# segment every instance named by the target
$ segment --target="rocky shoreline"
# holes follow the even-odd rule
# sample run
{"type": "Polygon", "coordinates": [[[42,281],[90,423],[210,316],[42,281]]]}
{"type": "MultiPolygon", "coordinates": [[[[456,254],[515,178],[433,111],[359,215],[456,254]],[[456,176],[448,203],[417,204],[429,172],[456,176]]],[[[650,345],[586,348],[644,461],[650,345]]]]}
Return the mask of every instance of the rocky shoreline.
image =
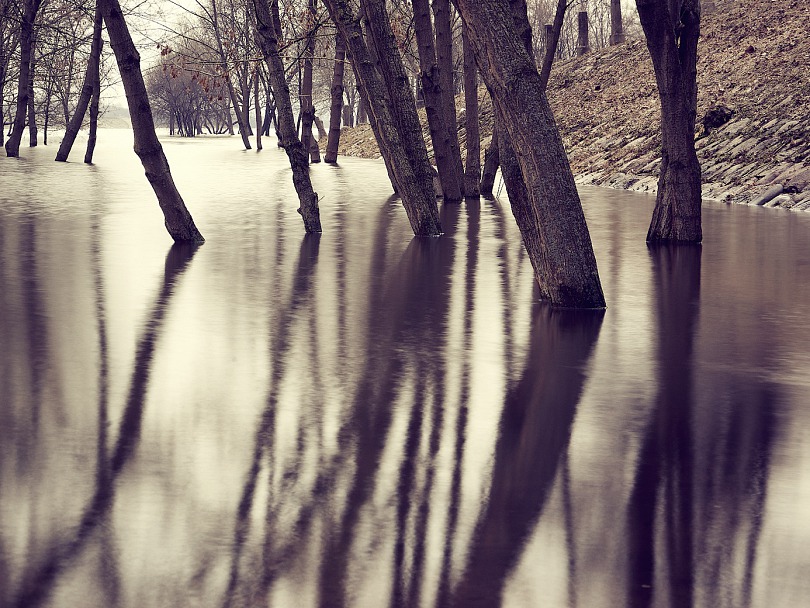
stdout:
{"type": "MultiPolygon", "coordinates": [[[[803,0],[787,0],[776,4],[767,0],[741,0],[718,5],[718,11],[704,17],[698,69],[698,124],[695,143],[703,171],[703,193],[704,199],[810,212],[810,41],[805,28],[810,21],[810,6],[803,0]]],[[[659,103],[649,55],[643,40],[635,40],[555,64],[547,93],[567,149],[571,166],[578,183],[655,193],[660,160],[659,103]]],[[[368,124],[342,131],[340,154],[378,159],[379,152],[368,124]]],[[[480,90],[482,151],[491,139],[492,109],[484,89],[480,90]]],[[[461,147],[466,143],[462,109],[459,118],[461,147]]],[[[425,141],[430,141],[424,120],[425,141]]]]}

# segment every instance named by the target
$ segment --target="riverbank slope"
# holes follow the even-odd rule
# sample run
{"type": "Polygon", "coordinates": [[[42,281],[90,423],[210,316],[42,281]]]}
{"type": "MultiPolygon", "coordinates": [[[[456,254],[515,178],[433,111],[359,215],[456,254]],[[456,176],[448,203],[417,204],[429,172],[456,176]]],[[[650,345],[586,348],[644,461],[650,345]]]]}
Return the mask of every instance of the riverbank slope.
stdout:
{"type": "MultiPolygon", "coordinates": [[[[698,123],[696,143],[703,170],[703,197],[722,201],[810,211],[810,40],[806,29],[810,19],[810,5],[804,0],[740,0],[721,4],[715,13],[704,16],[699,51],[698,78],[698,123]]],[[[568,151],[570,163],[579,183],[655,192],[660,159],[659,102],[650,58],[643,40],[635,40],[555,64],[547,93],[568,151]]],[[[374,158],[380,155],[368,124],[342,131],[341,154],[374,158]]],[[[481,89],[482,150],[490,143],[493,111],[485,91],[481,89]]],[[[463,99],[459,99],[460,137],[463,147],[467,137],[463,125],[463,99]]]]}

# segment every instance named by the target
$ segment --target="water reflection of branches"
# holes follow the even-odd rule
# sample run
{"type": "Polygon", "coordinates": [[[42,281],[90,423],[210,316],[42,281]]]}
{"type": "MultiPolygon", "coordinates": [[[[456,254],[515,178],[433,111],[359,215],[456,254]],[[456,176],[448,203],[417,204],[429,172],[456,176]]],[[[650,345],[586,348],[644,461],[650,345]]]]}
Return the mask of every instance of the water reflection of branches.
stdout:
{"type": "MultiPolygon", "coordinates": [[[[119,429],[118,438],[110,457],[100,455],[97,464],[100,469],[97,473],[96,489],[84,512],[73,536],[54,542],[46,560],[25,574],[18,594],[11,605],[21,608],[31,608],[45,601],[62,572],[72,566],[109,512],[114,502],[116,481],[124,469],[140,439],[142,418],[156,344],[161,334],[163,323],[176,282],[191,260],[196,250],[196,246],[175,244],[169,251],[166,260],[163,284],[149,315],[145,328],[137,347],[125,408],[119,429]]],[[[106,407],[100,396],[99,408],[106,407]]]]}

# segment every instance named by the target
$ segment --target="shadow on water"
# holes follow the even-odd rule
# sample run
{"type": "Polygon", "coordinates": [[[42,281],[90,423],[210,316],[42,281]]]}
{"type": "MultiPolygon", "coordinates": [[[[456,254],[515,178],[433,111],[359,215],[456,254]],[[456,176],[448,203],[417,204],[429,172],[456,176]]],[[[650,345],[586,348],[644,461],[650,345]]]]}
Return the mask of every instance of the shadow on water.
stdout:
{"type": "Polygon", "coordinates": [[[707,403],[696,400],[694,358],[701,281],[701,246],[650,246],[654,281],[658,327],[657,364],[658,389],[650,421],[643,438],[628,508],[628,606],[635,608],[664,605],[686,608],[698,605],[745,607],[751,605],[751,589],[766,496],[770,455],[776,431],[775,406],[778,400],[775,387],[758,381],[743,382],[736,374],[713,379],[722,401],[707,403]],[[696,436],[698,429],[709,429],[703,446],[696,436]],[[722,403],[731,404],[726,415],[722,403]]]}
{"type": "MultiPolygon", "coordinates": [[[[167,254],[163,282],[152,308],[137,347],[125,406],[118,433],[118,439],[108,457],[106,449],[106,390],[103,363],[99,397],[99,445],[97,459],[96,488],[72,535],[52,542],[44,562],[31,565],[23,575],[19,591],[10,605],[19,608],[31,608],[45,602],[61,575],[74,564],[112,508],[115,496],[115,485],[140,440],[143,413],[155,348],[161,333],[165,316],[177,281],[190,262],[197,249],[197,245],[182,245],[174,244],[167,254]]],[[[103,361],[106,352],[105,337],[101,331],[104,326],[101,321],[99,337],[103,361]]],[[[97,308],[100,302],[100,295],[96,293],[97,308]]],[[[100,271],[95,269],[96,277],[100,281],[100,271]]],[[[95,282],[96,289],[100,289],[100,282],[95,282]]],[[[117,578],[117,572],[107,572],[117,578]]],[[[94,256],[94,262],[99,263],[98,256],[94,256]]]]}
{"type": "Polygon", "coordinates": [[[499,606],[507,577],[516,564],[527,540],[543,510],[568,447],[572,425],[586,376],[586,367],[599,335],[604,313],[595,311],[563,311],[536,304],[531,333],[531,348],[522,377],[507,391],[501,418],[491,485],[485,508],[476,526],[466,569],[447,606],[499,606]]]}

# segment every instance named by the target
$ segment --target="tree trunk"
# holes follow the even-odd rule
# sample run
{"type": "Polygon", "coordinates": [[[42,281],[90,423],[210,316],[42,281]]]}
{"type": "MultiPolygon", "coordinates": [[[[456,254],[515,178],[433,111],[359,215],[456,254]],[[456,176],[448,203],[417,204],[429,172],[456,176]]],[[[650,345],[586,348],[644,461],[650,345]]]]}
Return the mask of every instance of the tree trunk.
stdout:
{"type": "Polygon", "coordinates": [[[66,162],[68,158],[76,137],[82,125],[89,104],[95,92],[96,84],[99,78],[99,67],[102,42],[101,36],[102,22],[102,15],[98,2],[95,10],[93,35],[90,53],[80,94],[75,110],[67,126],[66,131],[59,148],[55,160],[59,162],[66,162]]]}
{"type": "Polygon", "coordinates": [[[339,144],[341,129],[341,115],[343,107],[344,78],[346,51],[345,53],[345,43],[341,34],[337,31],[335,39],[335,59],[331,89],[330,122],[326,153],[324,159],[326,163],[332,164],[337,162],[339,144]]]}
{"type": "MultiPolygon", "coordinates": [[[[312,156],[312,127],[315,111],[312,99],[313,75],[313,62],[315,47],[315,25],[316,15],[315,0],[308,0],[306,42],[303,55],[303,76],[301,86],[300,102],[302,122],[301,140],[305,150],[312,156]]],[[[319,154],[317,160],[312,162],[320,162],[319,154]]]]}
{"type": "Polygon", "coordinates": [[[464,77],[465,108],[466,151],[465,180],[464,191],[466,197],[479,197],[479,183],[481,176],[479,114],[477,75],[474,54],[467,38],[466,26],[462,25],[462,34],[464,77]]]}
{"type": "Polygon", "coordinates": [[[464,177],[464,169],[461,157],[460,150],[454,93],[453,63],[452,54],[452,36],[450,6],[450,0],[432,0],[432,7],[436,37],[436,58],[439,69],[439,77],[441,88],[441,97],[446,126],[450,139],[450,150],[452,166],[463,195],[464,177]]]}
{"type": "Polygon", "coordinates": [[[694,133],[697,97],[696,71],[697,49],[700,26],[700,3],[696,0],[677,2],[677,12],[671,13],[667,0],[637,0],[639,16],[646,36],[648,49],[652,58],[661,105],[662,143],[662,156],[655,208],[647,236],[647,242],[667,241],[698,242],[702,241],[701,212],[701,170],[694,146],[694,133]]]}
{"type": "Polygon", "coordinates": [[[560,136],[533,60],[520,37],[509,4],[504,0],[457,0],[467,28],[481,74],[492,94],[498,123],[511,141],[513,149],[519,151],[518,161],[529,202],[526,208],[530,222],[537,235],[537,248],[533,251],[529,244],[533,237],[531,232],[521,229],[529,256],[533,257],[541,293],[554,306],[578,308],[604,308],[605,302],[598,275],[595,257],[573,177],[560,136]]]}
{"type": "MultiPolygon", "coordinates": [[[[285,76],[284,66],[279,53],[276,25],[267,0],[252,0],[256,22],[257,40],[268,68],[269,78],[277,108],[277,113],[279,144],[288,155],[293,175],[293,181],[299,200],[300,205],[298,210],[302,217],[306,233],[320,233],[321,229],[318,204],[318,195],[314,191],[310,180],[307,153],[297,135],[289,89],[285,76]]],[[[273,0],[274,6],[279,0],[273,0]]]]}
{"type": "Polygon", "coordinates": [[[577,48],[577,56],[582,56],[590,51],[588,21],[588,15],[586,11],[580,11],[578,14],[578,25],[577,48]]]}
{"type": "Polygon", "coordinates": [[[32,51],[34,23],[41,4],[41,0],[26,0],[20,32],[20,65],[18,81],[17,106],[11,132],[4,146],[8,157],[19,157],[19,149],[28,109],[29,91],[29,80],[31,76],[32,51]]]}
{"type": "Polygon", "coordinates": [[[541,77],[541,85],[545,91],[550,75],[555,55],[557,50],[564,21],[564,17],[568,7],[568,0],[558,0],[555,13],[553,24],[545,26],[546,42],[542,66],[540,73],[541,77]]]}
{"type": "MultiPolygon", "coordinates": [[[[390,99],[386,85],[373,63],[369,49],[365,43],[360,25],[348,0],[325,0],[330,14],[344,38],[351,53],[353,68],[360,84],[361,98],[372,105],[374,118],[371,124],[393,183],[398,189],[415,236],[434,236],[442,234],[432,181],[432,174],[417,117],[413,96],[404,73],[400,75],[397,90],[405,90],[404,96],[394,102],[390,99]],[[397,119],[408,118],[409,128],[402,128],[395,121],[395,103],[399,103],[397,119]],[[421,141],[421,147],[413,142],[417,136],[421,141]]],[[[378,34],[385,30],[390,34],[390,27],[385,14],[379,1],[369,3],[373,14],[368,16],[371,23],[382,20],[377,26],[378,34]]],[[[388,52],[384,54],[393,69],[397,63],[403,72],[401,60],[398,55],[391,56],[393,35],[381,41],[388,52]]],[[[394,45],[393,52],[398,53],[394,45]]]]}
{"type": "Polygon", "coordinates": [[[36,118],[34,83],[36,56],[36,31],[32,36],[30,66],[28,81],[28,106],[27,110],[29,134],[29,147],[36,147],[38,144],[38,134],[36,118]]]}
{"type": "Polygon", "coordinates": [[[259,89],[259,76],[257,71],[254,83],[254,105],[255,109],[256,131],[255,135],[256,137],[256,147],[257,151],[262,150],[262,134],[263,130],[262,113],[260,102],[259,89]]]}
{"type": "MultiPolygon", "coordinates": [[[[89,121],[89,130],[87,146],[83,163],[92,164],[95,146],[97,139],[98,122],[100,99],[100,62],[98,56],[95,65],[95,70],[92,76],[92,83],[93,89],[89,111],[90,116],[89,121]]],[[[101,39],[99,26],[99,55],[103,44],[101,39]]]]}
{"type": "Polygon", "coordinates": [[[442,87],[441,69],[437,63],[430,9],[429,0],[412,0],[420,67],[420,82],[434,153],[443,195],[445,202],[460,202],[465,188],[456,171],[452,149],[451,125],[445,118],[445,111],[442,87]]]}
{"type": "Polygon", "coordinates": [[[625,36],[623,30],[621,0],[610,0],[611,33],[610,38],[610,45],[617,45],[623,43],[625,40],[625,36]]]}
{"type": "Polygon", "coordinates": [[[118,66],[126,94],[134,137],[134,150],[139,157],[145,170],[146,176],[157,196],[159,204],[164,215],[166,229],[176,242],[202,242],[204,239],[196,227],[173,181],[168,163],[156,134],[153,117],[140,67],[140,57],[131,38],[118,0],[98,0],[118,66]]]}
{"type": "Polygon", "coordinates": [[[490,197],[493,195],[494,182],[500,162],[500,158],[498,142],[498,132],[497,125],[493,124],[491,141],[484,154],[484,162],[480,187],[480,195],[490,197]]]}

